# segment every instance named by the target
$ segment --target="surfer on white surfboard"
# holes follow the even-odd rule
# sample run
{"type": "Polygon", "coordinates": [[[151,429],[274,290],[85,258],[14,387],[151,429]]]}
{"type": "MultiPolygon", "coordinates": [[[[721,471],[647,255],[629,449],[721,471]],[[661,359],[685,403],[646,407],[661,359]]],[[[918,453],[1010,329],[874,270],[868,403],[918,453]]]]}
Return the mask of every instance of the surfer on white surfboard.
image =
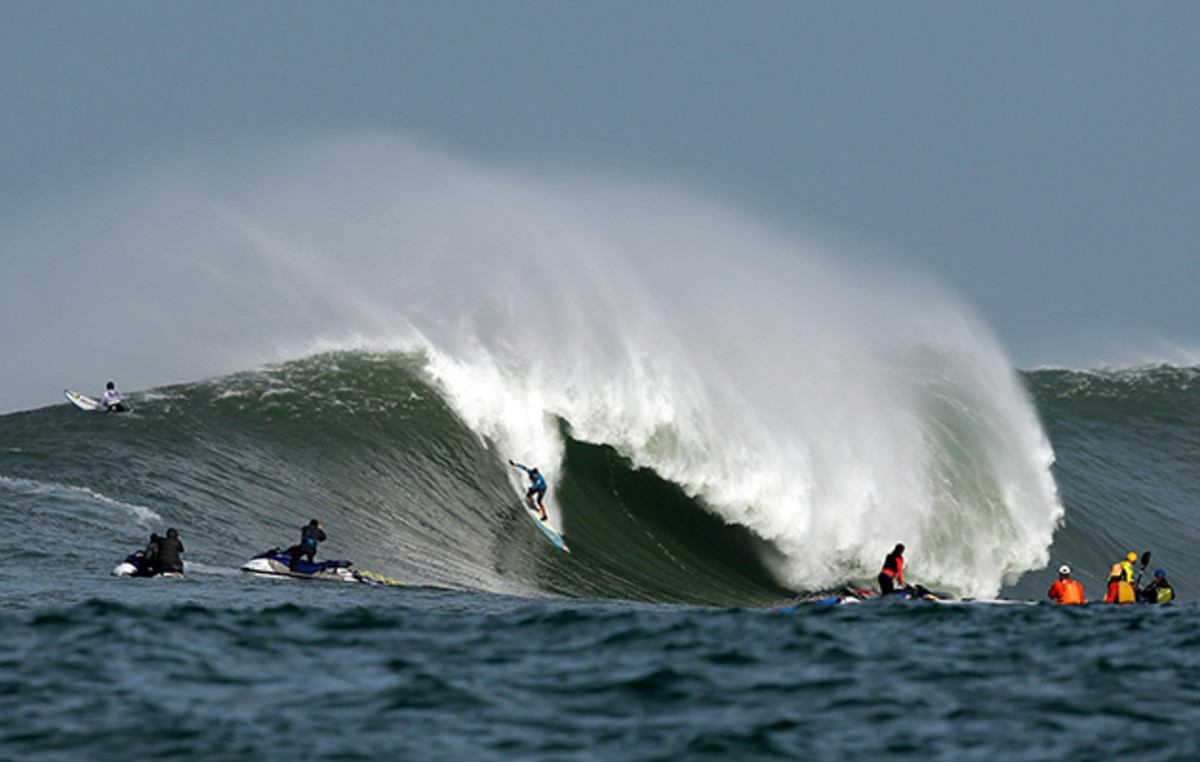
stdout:
{"type": "Polygon", "coordinates": [[[122,402],[121,396],[119,392],[116,388],[114,382],[110,380],[107,383],[106,388],[99,401],[99,408],[108,412],[124,412],[126,409],[122,402]]]}
{"type": "Polygon", "coordinates": [[[543,502],[547,487],[545,479],[539,472],[537,468],[529,468],[510,459],[509,462],[511,466],[524,470],[528,475],[532,484],[526,494],[526,497],[532,505],[536,505],[541,512],[541,518],[544,522],[548,517],[543,502]]]}

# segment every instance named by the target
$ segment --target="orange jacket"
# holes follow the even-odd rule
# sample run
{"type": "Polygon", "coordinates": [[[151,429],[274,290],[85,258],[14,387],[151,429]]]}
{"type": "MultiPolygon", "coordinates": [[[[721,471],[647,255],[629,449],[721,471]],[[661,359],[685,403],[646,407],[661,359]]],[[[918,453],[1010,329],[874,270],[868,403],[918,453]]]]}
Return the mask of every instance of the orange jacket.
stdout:
{"type": "Polygon", "coordinates": [[[1055,600],[1058,604],[1082,604],[1086,602],[1082,586],[1078,581],[1069,578],[1057,580],[1051,587],[1048,593],[1048,597],[1055,600]]]}

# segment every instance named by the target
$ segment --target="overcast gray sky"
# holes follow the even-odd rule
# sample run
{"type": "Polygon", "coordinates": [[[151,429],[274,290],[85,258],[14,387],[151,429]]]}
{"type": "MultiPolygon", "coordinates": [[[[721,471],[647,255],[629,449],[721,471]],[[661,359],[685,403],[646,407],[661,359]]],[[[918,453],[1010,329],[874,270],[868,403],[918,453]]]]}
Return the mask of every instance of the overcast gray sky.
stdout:
{"type": "MultiPolygon", "coordinates": [[[[30,2],[0,1],[0,253],[6,265],[26,255],[5,232],[33,206],[53,208],[115,177],[176,154],[314,133],[387,131],[431,142],[452,153],[485,161],[573,166],[665,179],[717,195],[785,224],[800,220],[867,243],[942,279],[980,311],[1021,369],[1045,364],[1081,367],[1200,355],[1200,258],[1200,2],[963,2],[320,2],[261,0],[254,2],[30,2]]],[[[10,365],[21,316],[2,312],[10,324],[0,332],[0,350],[10,365]]]]}

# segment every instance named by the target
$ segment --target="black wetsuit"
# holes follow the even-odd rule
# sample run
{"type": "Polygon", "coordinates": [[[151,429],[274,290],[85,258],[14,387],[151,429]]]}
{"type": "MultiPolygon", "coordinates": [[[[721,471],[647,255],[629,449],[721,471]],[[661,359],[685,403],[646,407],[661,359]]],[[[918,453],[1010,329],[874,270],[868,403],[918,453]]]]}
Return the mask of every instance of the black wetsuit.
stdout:
{"type": "Polygon", "coordinates": [[[291,553],[290,570],[295,571],[301,558],[306,556],[309,563],[314,562],[315,553],[317,549],[317,543],[326,540],[326,535],[320,527],[311,523],[302,527],[302,537],[300,545],[290,549],[291,553]]]}
{"type": "Polygon", "coordinates": [[[1172,587],[1165,577],[1156,577],[1148,586],[1141,591],[1140,595],[1142,600],[1148,603],[1154,604],[1159,602],[1159,590],[1164,591],[1164,599],[1169,600],[1174,600],[1174,592],[1172,587]]]}
{"type": "Polygon", "coordinates": [[[151,576],[159,571],[161,539],[157,534],[152,534],[151,538],[144,552],[142,561],[139,568],[139,575],[144,576],[151,576]]]}
{"type": "Polygon", "coordinates": [[[159,571],[164,572],[183,572],[183,566],[180,556],[184,551],[184,547],[175,530],[169,529],[166,537],[161,540],[159,548],[159,571]]]}

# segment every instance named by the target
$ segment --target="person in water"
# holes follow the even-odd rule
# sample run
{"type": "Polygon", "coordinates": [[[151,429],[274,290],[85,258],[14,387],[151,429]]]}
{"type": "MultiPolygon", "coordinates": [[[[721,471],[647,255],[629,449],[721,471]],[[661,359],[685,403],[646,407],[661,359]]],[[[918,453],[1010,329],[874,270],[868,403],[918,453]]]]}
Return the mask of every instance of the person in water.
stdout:
{"type": "Polygon", "coordinates": [[[1142,600],[1148,603],[1163,603],[1174,600],[1174,592],[1172,587],[1166,577],[1164,570],[1160,569],[1155,571],[1153,580],[1142,590],[1141,594],[1142,600]]]}
{"type": "Polygon", "coordinates": [[[902,543],[898,543],[890,554],[886,557],[878,579],[881,595],[885,596],[893,592],[898,587],[907,590],[909,586],[903,580],[903,555],[905,547],[902,543]]]}
{"type": "Polygon", "coordinates": [[[523,469],[528,475],[532,484],[526,494],[526,498],[532,504],[536,504],[542,515],[541,517],[544,522],[547,518],[547,514],[543,504],[544,496],[547,490],[547,485],[545,479],[539,472],[537,468],[528,468],[509,459],[510,466],[523,469]]]}
{"type": "Polygon", "coordinates": [[[1139,559],[1138,554],[1132,551],[1127,554],[1125,561],[1119,562],[1126,576],[1126,580],[1132,585],[1136,585],[1135,578],[1135,565],[1139,559]]]}
{"type": "Polygon", "coordinates": [[[126,409],[122,402],[121,396],[119,392],[116,388],[114,382],[110,380],[107,383],[106,388],[99,401],[100,406],[108,412],[124,412],[126,409]]]}
{"type": "Polygon", "coordinates": [[[1071,578],[1071,570],[1069,566],[1064,565],[1059,568],[1059,577],[1049,589],[1047,596],[1059,604],[1081,604],[1086,603],[1082,586],[1079,582],[1071,578]]]}
{"type": "Polygon", "coordinates": [[[318,543],[326,540],[326,536],[320,523],[316,519],[312,519],[309,523],[302,528],[302,535],[300,544],[289,549],[290,559],[289,569],[295,572],[301,558],[306,556],[309,563],[313,563],[318,543]]]}
{"type": "Polygon", "coordinates": [[[1107,589],[1104,602],[1123,604],[1135,603],[1137,598],[1133,585],[1128,576],[1128,571],[1125,563],[1120,562],[1112,566],[1107,583],[1107,589]]]}
{"type": "Polygon", "coordinates": [[[180,539],[178,531],[174,528],[168,528],[166,536],[160,540],[159,549],[159,572],[164,573],[176,572],[183,573],[183,564],[180,556],[184,551],[184,547],[180,539]]]}

